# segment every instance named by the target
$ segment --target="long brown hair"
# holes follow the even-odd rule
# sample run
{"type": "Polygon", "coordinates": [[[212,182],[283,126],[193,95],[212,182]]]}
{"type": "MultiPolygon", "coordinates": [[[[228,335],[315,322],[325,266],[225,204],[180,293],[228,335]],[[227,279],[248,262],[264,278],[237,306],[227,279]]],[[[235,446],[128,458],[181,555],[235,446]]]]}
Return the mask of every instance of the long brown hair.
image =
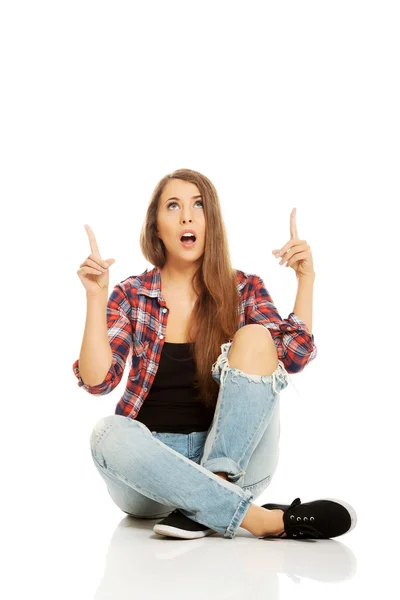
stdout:
{"type": "Polygon", "coordinates": [[[205,246],[202,262],[192,278],[192,284],[197,297],[188,325],[187,332],[188,341],[193,343],[193,354],[196,366],[195,388],[197,392],[197,399],[210,409],[215,409],[219,391],[219,387],[212,377],[211,368],[221,352],[220,345],[232,339],[238,328],[238,310],[240,299],[237,287],[237,274],[231,263],[226,229],[223,220],[219,198],[213,183],[204,175],[191,169],[178,169],[162,178],[154,189],[147,211],[140,235],[140,246],[145,259],[153,265],[162,269],[166,261],[166,252],[165,245],[156,233],[156,222],[160,197],[167,182],[173,178],[191,182],[197,186],[203,200],[206,227],[205,246]]]}

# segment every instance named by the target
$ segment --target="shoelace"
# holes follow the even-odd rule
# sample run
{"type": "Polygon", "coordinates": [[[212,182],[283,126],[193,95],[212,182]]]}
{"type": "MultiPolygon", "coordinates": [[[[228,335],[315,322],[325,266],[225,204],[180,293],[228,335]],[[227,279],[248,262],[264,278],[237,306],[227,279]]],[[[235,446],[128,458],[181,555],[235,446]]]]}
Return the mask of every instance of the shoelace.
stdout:
{"type": "MultiPolygon", "coordinates": [[[[323,536],[321,532],[317,528],[310,524],[304,522],[300,523],[296,520],[304,520],[315,517],[302,517],[294,515],[290,515],[290,519],[294,521],[289,523],[289,524],[282,533],[276,537],[282,537],[286,533],[288,537],[294,536],[298,535],[308,534],[314,538],[322,538],[323,536]],[[288,535],[290,532],[291,536],[288,535]]],[[[296,498],[288,508],[286,512],[292,508],[301,504],[300,498],[296,498]]]]}

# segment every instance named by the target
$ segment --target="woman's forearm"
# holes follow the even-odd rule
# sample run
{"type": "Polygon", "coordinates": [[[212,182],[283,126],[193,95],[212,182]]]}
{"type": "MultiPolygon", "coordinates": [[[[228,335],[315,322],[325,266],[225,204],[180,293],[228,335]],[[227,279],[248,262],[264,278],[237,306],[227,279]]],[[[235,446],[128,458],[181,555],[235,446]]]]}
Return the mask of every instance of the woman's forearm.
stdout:
{"type": "Polygon", "coordinates": [[[112,351],[109,343],[107,329],[107,316],[108,288],[95,296],[87,295],[87,305],[85,329],[79,357],[79,372],[84,384],[91,386],[97,385],[103,382],[112,363],[112,351]]]}
{"type": "Polygon", "coordinates": [[[313,295],[315,274],[312,276],[303,276],[298,278],[298,288],[293,312],[298,317],[306,324],[310,334],[312,334],[312,321],[313,299],[313,295]]]}

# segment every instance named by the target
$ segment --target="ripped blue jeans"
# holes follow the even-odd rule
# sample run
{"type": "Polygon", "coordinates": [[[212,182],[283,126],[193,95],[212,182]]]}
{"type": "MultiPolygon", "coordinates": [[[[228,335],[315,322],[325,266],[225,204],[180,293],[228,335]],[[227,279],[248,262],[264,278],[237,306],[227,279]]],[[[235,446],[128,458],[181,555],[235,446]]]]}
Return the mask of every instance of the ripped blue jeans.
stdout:
{"type": "Polygon", "coordinates": [[[102,419],[94,426],[90,439],[92,458],[97,469],[104,480],[112,500],[125,512],[133,517],[155,519],[163,518],[176,508],[189,518],[205,525],[228,538],[234,537],[253,500],[267,488],[276,469],[279,456],[280,416],[279,405],[280,391],[287,387],[290,378],[281,361],[272,375],[263,376],[248,374],[229,365],[228,356],[232,341],[221,345],[221,353],[212,367],[212,376],[220,387],[213,420],[208,431],[185,434],[152,432],[139,420],[113,414],[102,419]],[[228,481],[216,476],[216,472],[227,473],[228,481]]]}

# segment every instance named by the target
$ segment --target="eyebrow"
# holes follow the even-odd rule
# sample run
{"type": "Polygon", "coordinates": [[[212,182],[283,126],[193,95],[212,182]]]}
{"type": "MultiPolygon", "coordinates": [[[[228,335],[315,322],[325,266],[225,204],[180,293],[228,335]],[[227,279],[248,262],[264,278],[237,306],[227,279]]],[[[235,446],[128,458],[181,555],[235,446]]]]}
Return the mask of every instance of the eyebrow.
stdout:
{"type": "MultiPolygon", "coordinates": [[[[170,200],[178,200],[180,199],[176,197],[172,197],[165,200],[165,203],[169,201],[170,200]]],[[[202,198],[202,196],[200,195],[196,195],[191,198],[193,201],[193,199],[202,198]]]]}

